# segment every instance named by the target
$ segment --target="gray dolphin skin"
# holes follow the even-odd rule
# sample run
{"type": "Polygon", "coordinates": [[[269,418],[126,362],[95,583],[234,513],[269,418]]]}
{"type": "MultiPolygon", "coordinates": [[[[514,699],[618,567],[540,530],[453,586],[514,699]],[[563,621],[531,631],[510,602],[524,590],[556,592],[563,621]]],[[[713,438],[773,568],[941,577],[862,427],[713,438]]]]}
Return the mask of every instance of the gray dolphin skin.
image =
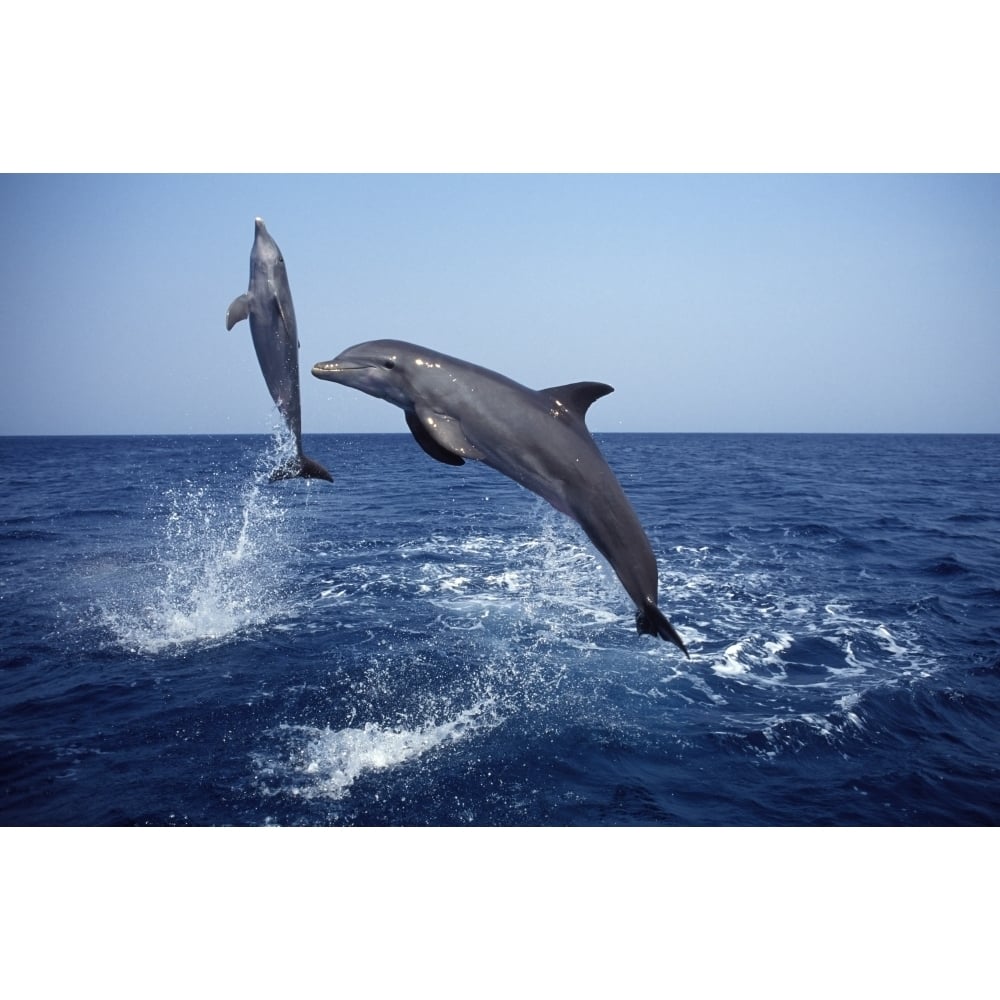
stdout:
{"type": "Polygon", "coordinates": [[[295,316],[285,264],[280,250],[268,232],[262,219],[258,217],[255,221],[255,237],[250,258],[250,275],[248,291],[235,299],[227,309],[226,328],[230,331],[236,323],[248,318],[256,354],[269,391],[295,441],[296,457],[272,474],[271,480],[299,477],[332,480],[330,473],[321,465],[303,454],[301,440],[301,414],[298,357],[299,346],[295,316]]]}
{"type": "Polygon", "coordinates": [[[640,634],[653,634],[672,642],[689,656],[684,642],[658,607],[658,571],[649,541],[632,507],[585,425],[585,412],[595,400],[613,391],[611,385],[583,382],[535,391],[488,369],[406,342],[379,340],[350,347],[333,360],[312,366],[315,377],[349,386],[403,408],[408,427],[419,445],[434,459],[450,465],[462,465],[466,459],[479,460],[547,500],[553,506],[579,523],[599,552],[608,561],[636,606],[636,627],[640,634]]]}

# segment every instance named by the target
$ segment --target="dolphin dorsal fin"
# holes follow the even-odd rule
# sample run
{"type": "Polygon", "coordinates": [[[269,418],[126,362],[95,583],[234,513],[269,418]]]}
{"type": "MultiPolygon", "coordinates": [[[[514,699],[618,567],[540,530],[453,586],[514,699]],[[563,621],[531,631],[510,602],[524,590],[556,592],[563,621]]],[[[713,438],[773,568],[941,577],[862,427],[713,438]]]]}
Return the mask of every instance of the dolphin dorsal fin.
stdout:
{"type": "Polygon", "coordinates": [[[543,389],[539,391],[553,400],[559,408],[567,411],[583,420],[590,405],[598,399],[609,394],[614,391],[612,386],[602,383],[585,381],[543,389]]]}

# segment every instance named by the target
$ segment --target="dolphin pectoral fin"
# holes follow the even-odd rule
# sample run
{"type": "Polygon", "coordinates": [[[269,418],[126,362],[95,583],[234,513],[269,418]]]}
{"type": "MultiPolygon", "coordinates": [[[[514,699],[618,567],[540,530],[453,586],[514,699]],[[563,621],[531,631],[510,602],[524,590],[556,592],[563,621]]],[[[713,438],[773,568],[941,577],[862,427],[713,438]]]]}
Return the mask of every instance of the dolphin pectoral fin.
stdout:
{"type": "Polygon", "coordinates": [[[448,415],[418,406],[415,411],[415,415],[424,429],[437,444],[447,452],[464,459],[481,460],[485,457],[482,452],[471,443],[465,435],[460,421],[448,415]]]}
{"type": "Polygon", "coordinates": [[[548,396],[559,409],[566,410],[583,420],[590,405],[598,399],[613,392],[613,387],[604,383],[590,382],[579,382],[540,390],[542,394],[548,396]]]}
{"type": "MultiPolygon", "coordinates": [[[[280,297],[275,299],[281,320],[287,330],[291,330],[293,329],[288,320],[288,317],[285,310],[282,305],[280,297]]],[[[297,336],[296,341],[297,343],[297,336]]]]}
{"type": "Polygon", "coordinates": [[[463,465],[465,461],[462,457],[442,447],[431,435],[414,412],[406,409],[405,418],[408,426],[415,440],[426,453],[439,462],[455,466],[463,465]]]}
{"type": "Polygon", "coordinates": [[[665,640],[672,642],[682,650],[687,658],[691,657],[683,641],[666,617],[648,597],[644,602],[644,607],[636,611],[636,626],[638,634],[645,634],[656,635],[665,640]]]}
{"type": "Polygon", "coordinates": [[[295,337],[296,345],[300,347],[297,335],[297,330],[294,320],[294,312],[291,301],[291,297],[286,284],[275,288],[274,282],[269,282],[270,287],[282,322],[290,335],[295,337]]]}
{"type": "Polygon", "coordinates": [[[226,329],[231,330],[235,324],[247,318],[249,314],[249,297],[246,292],[233,300],[228,308],[226,316],[226,329]]]}

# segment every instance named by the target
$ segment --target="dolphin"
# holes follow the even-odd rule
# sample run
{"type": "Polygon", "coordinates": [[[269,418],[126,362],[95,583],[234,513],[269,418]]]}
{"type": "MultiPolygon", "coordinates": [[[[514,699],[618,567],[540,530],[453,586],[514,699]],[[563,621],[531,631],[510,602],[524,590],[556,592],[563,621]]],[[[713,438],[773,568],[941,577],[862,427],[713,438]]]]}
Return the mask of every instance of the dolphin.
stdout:
{"type": "Polygon", "coordinates": [[[235,299],[229,306],[226,316],[226,329],[231,330],[236,323],[248,318],[257,357],[269,391],[295,441],[296,457],[270,475],[272,480],[300,477],[333,481],[330,473],[321,465],[303,454],[301,439],[301,412],[298,361],[299,346],[295,316],[285,264],[280,249],[268,232],[262,219],[257,217],[255,221],[255,237],[250,259],[250,275],[248,291],[235,299]]]}
{"type": "Polygon", "coordinates": [[[587,407],[614,389],[598,382],[581,382],[535,391],[491,370],[406,342],[380,339],[350,347],[332,360],[313,365],[312,375],[359,390],[403,408],[408,427],[421,448],[437,461],[458,467],[468,459],[481,461],[547,500],[553,507],[577,521],[612,568],[636,606],[636,626],[639,634],[653,634],[673,643],[689,656],[683,641],[658,606],[658,572],[652,548],[634,510],[585,425],[587,407]]]}

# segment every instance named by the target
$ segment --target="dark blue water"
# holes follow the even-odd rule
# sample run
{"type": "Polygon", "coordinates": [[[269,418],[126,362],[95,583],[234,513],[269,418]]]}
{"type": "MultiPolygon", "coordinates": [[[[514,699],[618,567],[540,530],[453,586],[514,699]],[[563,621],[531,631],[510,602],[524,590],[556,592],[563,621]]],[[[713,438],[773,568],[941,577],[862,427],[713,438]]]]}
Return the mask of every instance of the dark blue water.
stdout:
{"type": "Polygon", "coordinates": [[[995,824],[1000,818],[1000,436],[608,435],[598,439],[647,528],[661,567],[661,606],[690,645],[691,661],[663,641],[636,635],[629,599],[577,527],[531,494],[476,462],[455,470],[433,462],[406,436],[309,436],[305,450],[331,470],[337,482],[265,482],[281,445],[262,437],[0,439],[0,817],[6,825],[198,824],[837,825],[995,824]]]}

